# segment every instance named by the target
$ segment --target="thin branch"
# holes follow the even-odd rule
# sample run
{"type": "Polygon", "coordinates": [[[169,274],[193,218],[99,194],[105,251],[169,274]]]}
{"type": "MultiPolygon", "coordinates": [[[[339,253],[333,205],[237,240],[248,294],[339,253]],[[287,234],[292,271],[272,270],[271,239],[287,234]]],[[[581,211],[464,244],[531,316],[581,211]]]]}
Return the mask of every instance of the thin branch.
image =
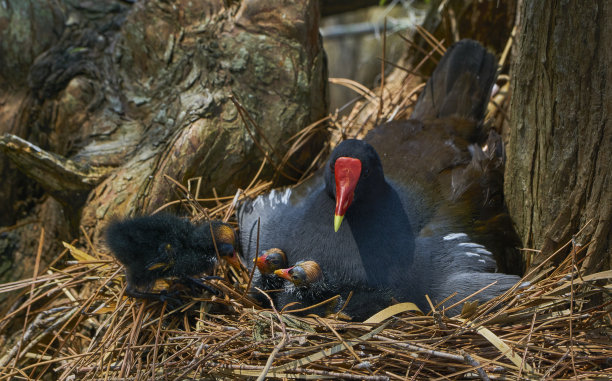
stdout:
{"type": "Polygon", "coordinates": [[[279,321],[283,335],[281,341],[277,344],[272,352],[269,357],[261,373],[256,381],[263,381],[271,367],[274,360],[279,351],[283,348],[288,340],[288,335],[286,330],[286,326],[284,322],[282,317],[276,309],[274,305],[273,300],[261,289],[256,287],[256,289],[264,295],[268,300],[270,304],[272,309],[277,317],[279,321]]]}

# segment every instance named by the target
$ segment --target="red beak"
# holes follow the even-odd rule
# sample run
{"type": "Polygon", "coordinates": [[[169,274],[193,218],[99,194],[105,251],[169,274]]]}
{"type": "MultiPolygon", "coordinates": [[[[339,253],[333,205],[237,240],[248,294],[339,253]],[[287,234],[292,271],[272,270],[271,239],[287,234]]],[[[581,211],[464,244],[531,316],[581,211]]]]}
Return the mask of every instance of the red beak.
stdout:
{"type": "Polygon", "coordinates": [[[231,257],[225,257],[226,261],[235,268],[240,270],[241,266],[240,260],[236,252],[234,251],[231,257]]]}
{"type": "Polygon", "coordinates": [[[267,255],[263,255],[259,256],[254,260],[255,264],[259,270],[259,271],[263,273],[266,269],[266,261],[267,255]]]}
{"type": "Polygon", "coordinates": [[[336,186],[336,201],[334,227],[335,231],[338,231],[343,218],[354,197],[354,191],[361,174],[361,161],[357,159],[348,157],[341,157],[336,160],[334,167],[336,186]]]}
{"type": "Polygon", "coordinates": [[[287,280],[291,280],[291,275],[288,273],[294,268],[292,267],[289,268],[276,270],[273,272],[278,276],[282,278],[287,280]]]}

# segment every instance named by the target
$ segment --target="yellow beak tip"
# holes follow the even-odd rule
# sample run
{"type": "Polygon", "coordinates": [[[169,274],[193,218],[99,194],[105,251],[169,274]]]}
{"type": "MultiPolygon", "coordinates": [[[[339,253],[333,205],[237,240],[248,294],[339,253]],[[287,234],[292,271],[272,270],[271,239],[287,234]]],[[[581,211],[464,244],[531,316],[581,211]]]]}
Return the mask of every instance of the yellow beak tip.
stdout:
{"type": "Polygon", "coordinates": [[[336,232],[338,231],[343,220],[344,216],[335,215],[334,220],[334,231],[336,232]]]}

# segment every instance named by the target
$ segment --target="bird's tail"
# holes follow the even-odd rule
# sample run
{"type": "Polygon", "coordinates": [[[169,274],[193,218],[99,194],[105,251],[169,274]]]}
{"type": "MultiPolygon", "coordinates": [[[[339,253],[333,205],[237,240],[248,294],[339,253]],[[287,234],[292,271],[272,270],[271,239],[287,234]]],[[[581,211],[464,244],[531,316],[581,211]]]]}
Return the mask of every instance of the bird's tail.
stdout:
{"type": "Polygon", "coordinates": [[[473,40],[463,39],[450,47],[440,61],[419,98],[411,118],[421,120],[433,118],[440,118],[456,116],[478,121],[482,120],[491,94],[491,90],[497,75],[497,63],[495,57],[491,54],[479,43],[473,40]]]}

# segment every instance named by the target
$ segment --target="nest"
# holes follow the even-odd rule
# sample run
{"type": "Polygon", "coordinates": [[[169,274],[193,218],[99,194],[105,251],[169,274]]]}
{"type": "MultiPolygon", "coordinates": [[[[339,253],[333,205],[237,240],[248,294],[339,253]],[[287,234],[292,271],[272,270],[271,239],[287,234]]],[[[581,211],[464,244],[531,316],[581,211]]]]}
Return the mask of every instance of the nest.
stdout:
{"type": "MultiPolygon", "coordinates": [[[[58,379],[118,380],[155,379],[217,379],[256,378],[377,380],[406,379],[522,379],[607,378],[612,372],[610,271],[585,276],[581,267],[586,246],[578,247],[570,242],[525,276],[531,281],[528,286],[518,284],[506,293],[484,304],[473,302],[478,294],[466,299],[460,316],[449,316],[431,302],[432,312],[424,315],[410,303],[400,303],[389,307],[362,323],[341,320],[341,316],[297,316],[289,312],[262,308],[248,296],[253,273],[247,270],[237,271],[222,263],[215,271],[224,280],[210,280],[211,285],[220,290],[220,295],[187,295],[181,305],[138,300],[126,297],[123,269],[104,248],[95,246],[86,235],[84,249],[69,244],[44,275],[0,286],[0,293],[22,289],[23,297],[0,322],[0,332],[6,336],[9,330],[21,331],[4,345],[8,350],[0,362],[0,378],[26,379],[39,378],[52,371],[58,379]],[[561,255],[567,256],[554,268],[552,260],[561,255]],[[63,259],[67,267],[55,266],[63,259]]],[[[381,85],[382,97],[348,80],[331,80],[356,89],[362,97],[351,113],[342,117],[332,113],[325,121],[333,133],[325,150],[313,159],[313,169],[324,159],[324,152],[346,136],[360,136],[382,121],[406,117],[422,85],[408,71],[396,71],[391,80],[381,85]]],[[[259,194],[269,189],[272,182],[259,180],[257,175],[246,190],[232,196],[200,200],[198,181],[194,187],[175,184],[180,196],[176,203],[187,207],[196,221],[205,218],[232,219],[238,199],[259,194]]],[[[505,92],[501,91],[491,104],[489,119],[499,126],[504,118],[505,92]]],[[[294,139],[294,148],[299,147],[322,122],[312,125],[294,139]]],[[[433,42],[434,49],[425,59],[440,53],[442,43],[433,42]]]]}

